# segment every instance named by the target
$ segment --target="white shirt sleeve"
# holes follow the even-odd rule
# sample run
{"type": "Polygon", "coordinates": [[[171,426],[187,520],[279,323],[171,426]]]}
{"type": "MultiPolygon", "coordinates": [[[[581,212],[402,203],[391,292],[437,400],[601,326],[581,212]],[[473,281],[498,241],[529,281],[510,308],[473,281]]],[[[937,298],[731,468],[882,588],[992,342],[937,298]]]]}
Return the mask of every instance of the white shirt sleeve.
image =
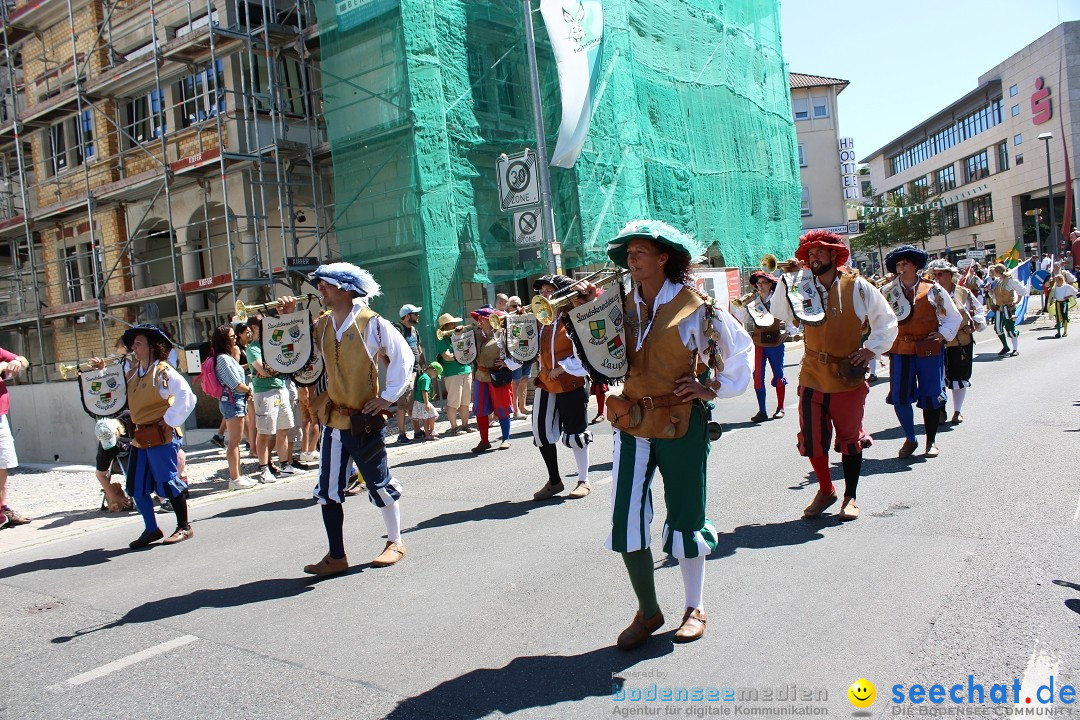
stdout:
{"type": "Polygon", "coordinates": [[[163,419],[170,426],[175,428],[182,427],[185,421],[195,407],[197,399],[186,379],[172,366],[168,366],[164,372],[158,375],[159,381],[157,388],[161,399],[173,398],[170,408],[165,412],[163,419]],[[165,379],[167,383],[162,383],[159,379],[165,379]]]}
{"type": "MultiPolygon", "coordinates": [[[[738,396],[744,392],[752,379],[753,369],[754,345],[749,335],[738,321],[727,311],[717,306],[716,311],[717,318],[712,321],[712,326],[719,335],[717,345],[724,364],[723,369],[714,380],[719,380],[720,386],[716,393],[717,399],[738,396]]],[[[680,336],[686,346],[697,351],[702,360],[708,364],[710,357],[706,354],[709,340],[703,335],[706,319],[707,306],[703,305],[694,313],[679,325],[680,336]]]]}
{"type": "Polygon", "coordinates": [[[898,322],[895,314],[882,293],[864,278],[860,276],[856,278],[856,304],[861,300],[863,312],[860,319],[868,322],[871,332],[862,346],[875,353],[879,357],[886,353],[892,346],[898,333],[898,322]]]}
{"type": "MultiPolygon", "coordinates": [[[[955,337],[963,321],[963,317],[956,307],[951,295],[935,282],[930,292],[936,294],[941,298],[945,313],[945,318],[939,317],[939,327],[938,332],[944,337],[946,341],[952,341],[955,337]]],[[[935,307],[936,312],[936,302],[935,307]]]]}
{"type": "Polygon", "coordinates": [[[559,365],[567,374],[578,377],[587,377],[589,374],[587,369],[577,356],[575,348],[572,354],[563,359],[558,361],[559,365]]]}
{"type": "Polygon", "coordinates": [[[970,292],[967,294],[971,304],[970,310],[972,318],[976,331],[981,331],[985,329],[987,325],[986,318],[986,309],[974,293],[970,292]]]}
{"type": "Polygon", "coordinates": [[[365,341],[372,362],[376,362],[380,350],[389,359],[386,374],[386,387],[380,395],[381,398],[393,403],[402,395],[414,373],[415,360],[411,349],[405,339],[392,324],[380,316],[372,319],[368,326],[365,341]]]}

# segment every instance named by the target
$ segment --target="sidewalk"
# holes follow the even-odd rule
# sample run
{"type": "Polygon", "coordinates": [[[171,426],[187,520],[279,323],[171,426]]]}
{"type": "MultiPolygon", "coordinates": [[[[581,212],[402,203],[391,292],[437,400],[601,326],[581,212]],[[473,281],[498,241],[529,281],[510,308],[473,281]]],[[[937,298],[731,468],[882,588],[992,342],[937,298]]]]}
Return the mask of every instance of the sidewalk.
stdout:
{"type": "MultiPolygon", "coordinates": [[[[119,524],[136,522],[137,512],[108,513],[100,510],[102,492],[94,474],[94,464],[61,465],[47,464],[25,464],[10,473],[8,483],[8,503],[34,521],[27,525],[0,529],[0,554],[119,524]]],[[[228,467],[224,451],[209,443],[214,430],[188,431],[186,448],[190,506],[195,507],[227,497],[260,493],[267,485],[233,493],[228,490],[228,467]]],[[[398,445],[396,420],[391,418],[387,430],[386,443],[391,466],[400,458],[466,451],[480,441],[473,418],[469,419],[474,432],[454,437],[445,437],[435,441],[417,441],[398,445]]],[[[293,490],[306,497],[315,483],[317,467],[289,478],[281,478],[271,487],[293,490]]],[[[259,467],[253,459],[241,458],[241,473],[253,475],[259,467]]],[[[436,435],[449,431],[449,422],[442,411],[436,423],[436,435]]],[[[512,429],[521,430],[529,426],[531,415],[522,420],[511,421],[512,429]]],[[[172,512],[165,514],[160,511],[162,528],[171,531],[172,512]]],[[[113,476],[113,481],[123,483],[124,477],[118,474],[113,476]]],[[[497,436],[496,425],[492,430],[497,436]]]]}

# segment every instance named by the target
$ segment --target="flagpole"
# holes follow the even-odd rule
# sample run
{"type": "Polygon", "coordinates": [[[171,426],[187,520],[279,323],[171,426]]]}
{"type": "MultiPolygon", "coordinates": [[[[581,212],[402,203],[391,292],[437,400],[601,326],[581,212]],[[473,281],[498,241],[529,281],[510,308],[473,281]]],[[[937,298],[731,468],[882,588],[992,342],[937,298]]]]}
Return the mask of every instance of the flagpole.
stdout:
{"type": "Polygon", "coordinates": [[[549,270],[553,275],[561,271],[559,258],[554,251],[555,239],[555,229],[547,146],[544,125],[532,13],[531,0],[522,0],[524,19],[524,28],[530,77],[530,86],[533,102],[534,123],[537,141],[538,167],[541,193],[543,238],[548,250],[548,262],[549,270]]]}

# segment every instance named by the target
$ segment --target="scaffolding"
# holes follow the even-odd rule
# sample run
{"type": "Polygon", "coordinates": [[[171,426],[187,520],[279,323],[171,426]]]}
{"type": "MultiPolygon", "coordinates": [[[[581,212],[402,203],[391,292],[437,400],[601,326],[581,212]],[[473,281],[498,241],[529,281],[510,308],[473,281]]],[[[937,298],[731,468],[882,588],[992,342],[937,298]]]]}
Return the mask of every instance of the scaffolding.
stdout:
{"type": "Polygon", "coordinates": [[[19,0],[0,3],[0,35],[4,50],[0,89],[0,345],[31,358],[27,382],[57,381],[56,364],[108,353],[125,328],[140,321],[158,323],[179,345],[204,342],[216,326],[230,320],[236,300],[257,301],[297,289],[314,262],[335,254],[329,145],[323,120],[318,27],[310,0],[19,0]]]}

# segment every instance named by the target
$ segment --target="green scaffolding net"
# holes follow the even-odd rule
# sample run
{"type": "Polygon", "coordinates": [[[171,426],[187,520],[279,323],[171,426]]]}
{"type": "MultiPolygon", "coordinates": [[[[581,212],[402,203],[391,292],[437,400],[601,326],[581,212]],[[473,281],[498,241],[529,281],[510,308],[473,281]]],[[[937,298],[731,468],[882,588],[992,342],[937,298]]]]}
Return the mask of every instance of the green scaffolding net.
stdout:
{"type": "MultiPolygon", "coordinates": [[[[375,308],[391,317],[404,302],[423,305],[429,320],[442,311],[465,312],[465,283],[503,284],[548,271],[546,256],[521,251],[512,242],[510,214],[500,211],[496,173],[498,155],[536,147],[521,3],[514,0],[317,0],[325,113],[334,163],[335,229],[343,258],[370,269],[385,289],[375,308]]],[[[629,219],[661,218],[714,244],[713,256],[727,266],[755,266],[763,253],[789,256],[800,232],[800,183],[787,72],[780,53],[779,0],[606,0],[601,81],[587,142],[573,169],[550,168],[556,230],[566,269],[606,261],[606,243],[629,219]]],[[[554,148],[561,113],[558,78],[541,15],[534,13],[547,141],[554,148]]]]}

